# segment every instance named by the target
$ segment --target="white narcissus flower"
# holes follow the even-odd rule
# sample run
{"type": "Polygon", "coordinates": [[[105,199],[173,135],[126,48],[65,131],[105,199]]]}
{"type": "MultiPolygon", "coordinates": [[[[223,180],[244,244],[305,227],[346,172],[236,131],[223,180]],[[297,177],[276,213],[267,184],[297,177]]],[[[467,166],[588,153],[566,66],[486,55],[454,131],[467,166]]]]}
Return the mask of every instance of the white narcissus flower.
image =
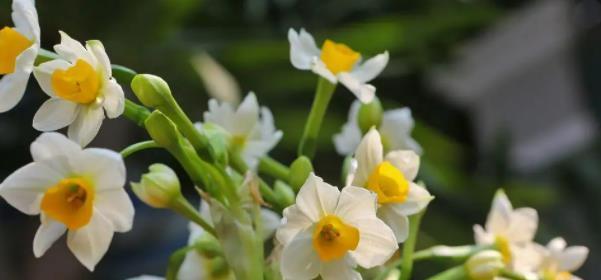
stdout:
{"type": "Polygon", "coordinates": [[[134,211],[132,203],[124,188],[126,177],[125,165],[120,155],[110,150],[94,148],[83,149],[77,144],[58,133],[44,133],[31,144],[31,153],[34,161],[17,170],[3,181],[0,187],[0,195],[11,205],[23,213],[30,215],[40,215],[41,223],[33,242],[34,256],[40,257],[67,231],[67,245],[79,261],[91,271],[105,254],[111,242],[114,232],[128,232],[132,226],[134,211]]]}
{"type": "Polygon", "coordinates": [[[245,162],[252,168],[256,167],[260,158],[264,156],[279,142],[283,135],[280,130],[276,130],[272,113],[267,107],[260,107],[254,93],[250,92],[236,109],[229,103],[224,102],[220,103],[214,99],[209,100],[209,110],[203,114],[205,123],[212,123],[217,125],[224,129],[231,137],[231,145],[240,151],[245,162]]]}
{"type": "Polygon", "coordinates": [[[337,43],[326,39],[321,49],[318,48],[312,35],[302,29],[298,32],[291,28],[288,33],[288,38],[290,45],[290,59],[293,66],[298,69],[303,70],[309,70],[326,79],[334,85],[339,82],[349,89],[361,102],[368,103],[372,101],[375,95],[375,87],[367,83],[379,75],[386,66],[390,55],[386,52],[377,55],[364,62],[361,61],[361,54],[353,50],[344,44],[337,43]]]}
{"type": "Polygon", "coordinates": [[[544,280],[581,280],[581,278],[571,274],[580,268],[588,257],[589,251],[587,247],[581,246],[573,246],[567,247],[566,241],[563,238],[559,237],[550,241],[544,251],[544,258],[540,268],[539,269],[540,277],[544,280]]]}
{"type": "MultiPolygon", "coordinates": [[[[411,137],[411,133],[414,127],[414,120],[412,117],[411,110],[407,107],[391,110],[384,112],[381,125],[378,129],[379,130],[386,151],[399,150],[412,150],[418,154],[422,154],[422,147],[411,137]]],[[[355,152],[362,138],[362,134],[357,121],[359,109],[362,103],[355,101],[351,106],[348,116],[348,121],[343,125],[340,133],[334,135],[333,139],[336,149],[339,154],[344,156],[351,155],[355,152]]]]}
{"type": "Polygon", "coordinates": [[[30,75],[33,71],[34,63],[40,48],[40,30],[37,13],[34,0],[13,0],[12,5],[12,17],[15,27],[13,28],[7,26],[0,29],[0,75],[4,75],[0,78],[0,112],[5,112],[13,108],[23,97],[30,75]]]}
{"type": "Polygon", "coordinates": [[[409,230],[409,223],[408,216],[415,214],[423,210],[433,198],[425,188],[413,182],[419,171],[420,157],[412,150],[395,150],[384,155],[384,149],[379,132],[372,128],[363,138],[358,146],[354,156],[356,167],[350,173],[347,185],[365,187],[377,194],[379,207],[377,214],[394,232],[398,242],[404,242],[408,236],[409,230]]]}
{"type": "Polygon", "coordinates": [[[34,75],[43,91],[51,97],[40,108],[34,116],[33,127],[40,131],[54,131],[69,125],[68,134],[69,138],[77,142],[83,147],[90,143],[97,134],[105,117],[116,118],[123,113],[125,101],[123,89],[112,76],[111,64],[102,43],[96,40],[86,41],[86,47],[63,32],[61,32],[61,43],[53,47],[60,58],[41,64],[34,69],[34,75]]]}
{"type": "Polygon", "coordinates": [[[511,203],[503,191],[499,190],[494,197],[490,211],[484,228],[479,225],[475,225],[474,229],[476,244],[481,245],[494,245],[502,253],[504,261],[512,270],[521,273],[530,273],[536,266],[540,264],[541,258],[539,250],[537,250],[536,245],[532,242],[538,226],[538,215],[535,209],[529,208],[523,208],[513,209],[511,203]]]}
{"type": "Polygon", "coordinates": [[[340,279],[361,279],[361,275],[353,269],[358,265],[365,268],[371,268],[385,263],[398,248],[393,232],[386,224],[376,217],[376,195],[362,188],[349,186],[340,191],[335,187],[326,183],[312,173],[300,190],[296,198],[296,204],[284,209],[283,225],[276,231],[276,238],[284,247],[281,254],[280,267],[284,279],[313,279],[320,275],[323,280],[340,279]]]}

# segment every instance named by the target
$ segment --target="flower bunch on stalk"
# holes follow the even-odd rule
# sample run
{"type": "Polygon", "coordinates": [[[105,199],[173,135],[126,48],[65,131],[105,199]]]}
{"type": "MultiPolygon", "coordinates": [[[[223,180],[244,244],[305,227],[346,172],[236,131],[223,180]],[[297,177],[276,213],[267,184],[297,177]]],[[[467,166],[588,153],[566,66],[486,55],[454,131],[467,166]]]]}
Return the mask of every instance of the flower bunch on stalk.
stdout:
{"type": "MultiPolygon", "coordinates": [[[[411,136],[414,122],[409,108],[383,110],[371,81],[383,71],[390,59],[387,51],[363,61],[361,54],[348,46],[328,39],[318,48],[313,37],[305,30],[289,29],[290,61],[296,69],[310,70],[318,76],[315,96],[299,143],[298,158],[288,165],[268,156],[284,134],[277,129],[270,109],[260,106],[256,93],[250,92],[239,105],[210,100],[202,122],[193,122],[175,100],[167,82],[155,75],[139,74],[123,66],[112,65],[102,43],[95,39],[83,44],[61,31],[61,41],[52,51],[40,49],[40,31],[34,0],[13,0],[14,27],[0,28],[0,112],[12,109],[22,97],[31,73],[49,98],[33,117],[32,126],[43,133],[30,146],[32,162],[15,171],[0,184],[0,196],[9,204],[27,215],[40,215],[40,225],[33,241],[33,254],[39,258],[65,233],[69,248],[80,263],[92,272],[109,248],[115,232],[124,233],[131,229],[135,217],[130,193],[149,206],[175,212],[190,222],[190,241],[171,256],[164,278],[169,279],[364,279],[411,279],[414,261],[442,258],[456,265],[439,273],[433,272],[430,279],[529,279],[552,280],[579,279],[571,273],[585,262],[589,249],[581,246],[568,247],[562,238],[553,239],[546,247],[533,242],[538,222],[537,212],[530,208],[514,209],[502,190],[496,194],[485,226],[474,226],[476,244],[452,247],[441,245],[415,252],[421,218],[434,197],[419,178],[421,147],[411,136]],[[341,84],[359,99],[351,106],[348,121],[334,138],[336,149],[349,162],[341,169],[345,180],[338,187],[323,180],[311,162],[317,150],[316,140],[337,84],[341,84]],[[124,148],[120,153],[101,148],[87,148],[98,133],[105,117],[128,119],[148,133],[148,139],[124,148]],[[186,174],[177,174],[168,165],[153,163],[139,181],[130,183],[131,192],[127,192],[125,158],[149,148],[166,150],[178,161],[186,174]],[[179,176],[188,176],[202,200],[201,206],[194,205],[182,194],[179,176]],[[125,98],[123,87],[130,87],[140,104],[125,98]],[[67,135],[53,132],[68,126],[67,135]]],[[[157,276],[140,276],[135,279],[163,279],[157,276]]]]}

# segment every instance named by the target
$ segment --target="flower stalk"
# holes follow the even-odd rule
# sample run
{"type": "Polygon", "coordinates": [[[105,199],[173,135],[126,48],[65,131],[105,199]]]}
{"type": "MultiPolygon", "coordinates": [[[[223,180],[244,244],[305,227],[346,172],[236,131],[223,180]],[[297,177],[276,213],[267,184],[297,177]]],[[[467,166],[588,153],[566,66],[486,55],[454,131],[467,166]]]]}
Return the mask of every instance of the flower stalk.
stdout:
{"type": "Polygon", "coordinates": [[[267,156],[260,159],[259,164],[259,171],[280,180],[287,180],[290,172],[289,168],[283,164],[272,158],[267,156]]]}
{"type": "Polygon", "coordinates": [[[407,239],[403,245],[403,250],[401,266],[401,275],[400,280],[407,280],[411,279],[411,275],[413,266],[413,255],[421,222],[421,219],[425,213],[426,209],[414,215],[409,217],[409,226],[410,231],[407,239]]]}
{"type": "Polygon", "coordinates": [[[136,143],[129,146],[122,150],[120,153],[123,158],[126,158],[133,154],[143,150],[155,148],[160,148],[160,146],[155,142],[151,140],[147,141],[145,141],[136,143]]]}
{"type": "Polygon", "coordinates": [[[317,138],[319,134],[322,122],[331,99],[337,85],[331,83],[327,79],[319,77],[314,99],[304,130],[304,132],[299,145],[298,152],[298,156],[304,155],[311,159],[314,157],[317,144],[317,138]]]}

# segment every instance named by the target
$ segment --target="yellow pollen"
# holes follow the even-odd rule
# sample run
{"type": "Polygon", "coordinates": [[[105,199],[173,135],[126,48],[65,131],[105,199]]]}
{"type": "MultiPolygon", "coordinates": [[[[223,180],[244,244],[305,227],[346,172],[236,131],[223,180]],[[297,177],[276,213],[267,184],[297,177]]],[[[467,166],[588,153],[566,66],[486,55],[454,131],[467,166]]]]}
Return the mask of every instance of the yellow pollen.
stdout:
{"type": "Polygon", "coordinates": [[[360,58],[360,54],[354,51],[346,45],[342,44],[336,43],[330,40],[326,40],[323,45],[321,51],[321,59],[327,67],[333,74],[337,74],[341,72],[347,72],[351,70],[355,64],[360,58]]]}
{"type": "Polygon", "coordinates": [[[79,59],[74,65],[66,70],[57,70],[52,74],[51,81],[52,87],[58,97],[81,104],[88,104],[94,101],[99,93],[100,81],[99,75],[90,64],[83,60],[79,59]]]}
{"type": "Polygon", "coordinates": [[[69,229],[74,230],[82,227],[88,224],[93,213],[93,203],[95,194],[93,186],[86,180],[82,178],[67,178],[62,180],[57,184],[46,191],[41,203],[41,208],[44,213],[53,219],[61,222],[66,225],[69,229]]]}
{"type": "Polygon", "coordinates": [[[495,245],[497,249],[501,254],[503,258],[503,262],[508,265],[511,263],[512,259],[512,255],[509,241],[504,237],[500,236],[496,236],[495,239],[495,245]]]}
{"type": "Polygon", "coordinates": [[[0,75],[9,74],[14,72],[16,63],[16,60],[19,55],[34,43],[13,28],[5,27],[0,30],[0,75]]]}
{"type": "Polygon", "coordinates": [[[338,259],[344,256],[347,252],[347,251],[356,249],[359,241],[359,232],[357,228],[346,224],[339,218],[333,215],[327,215],[320,220],[314,229],[313,238],[313,246],[322,261],[329,261],[338,259]]]}
{"type": "Polygon", "coordinates": [[[375,192],[378,197],[378,203],[382,204],[391,203],[401,203],[406,200],[409,190],[409,183],[405,178],[401,171],[392,165],[390,162],[384,161],[376,167],[372,174],[368,177],[367,188],[375,192]]]}

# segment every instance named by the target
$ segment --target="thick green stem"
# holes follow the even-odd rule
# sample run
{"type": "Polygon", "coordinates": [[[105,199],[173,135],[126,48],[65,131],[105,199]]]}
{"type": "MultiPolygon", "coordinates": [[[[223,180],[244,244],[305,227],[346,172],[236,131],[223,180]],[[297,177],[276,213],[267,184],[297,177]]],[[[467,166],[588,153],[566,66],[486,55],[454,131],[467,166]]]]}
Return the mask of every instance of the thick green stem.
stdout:
{"type": "Polygon", "coordinates": [[[195,223],[201,227],[207,232],[213,235],[213,236],[217,236],[215,230],[212,226],[208,224],[196,209],[181,195],[178,199],[174,200],[170,208],[177,213],[185,217],[191,221],[195,223]]]}
{"type": "Polygon", "coordinates": [[[336,85],[323,78],[319,78],[315,95],[311,110],[307,120],[298,150],[298,155],[304,155],[310,159],[314,156],[317,144],[317,139],[321,126],[323,120],[332,96],[335,90],[336,85]]]}
{"type": "Polygon", "coordinates": [[[135,153],[146,149],[159,148],[161,147],[155,142],[151,140],[147,141],[145,141],[133,144],[127,147],[120,152],[121,156],[124,158],[126,158],[131,155],[135,153]]]}
{"type": "Polygon", "coordinates": [[[414,215],[409,217],[409,222],[410,230],[409,235],[407,239],[403,245],[403,252],[401,266],[401,275],[400,280],[407,280],[411,279],[411,275],[413,266],[413,252],[414,252],[420,225],[422,216],[425,214],[426,208],[420,212],[414,215]]]}
{"type": "Polygon", "coordinates": [[[466,270],[464,265],[458,265],[460,266],[453,267],[431,277],[426,279],[427,280],[462,280],[469,279],[469,277],[466,270]]]}
{"type": "Polygon", "coordinates": [[[288,167],[272,158],[268,156],[264,156],[266,157],[261,158],[259,162],[259,171],[275,178],[283,181],[287,181],[289,176],[290,171],[288,167]]]}

